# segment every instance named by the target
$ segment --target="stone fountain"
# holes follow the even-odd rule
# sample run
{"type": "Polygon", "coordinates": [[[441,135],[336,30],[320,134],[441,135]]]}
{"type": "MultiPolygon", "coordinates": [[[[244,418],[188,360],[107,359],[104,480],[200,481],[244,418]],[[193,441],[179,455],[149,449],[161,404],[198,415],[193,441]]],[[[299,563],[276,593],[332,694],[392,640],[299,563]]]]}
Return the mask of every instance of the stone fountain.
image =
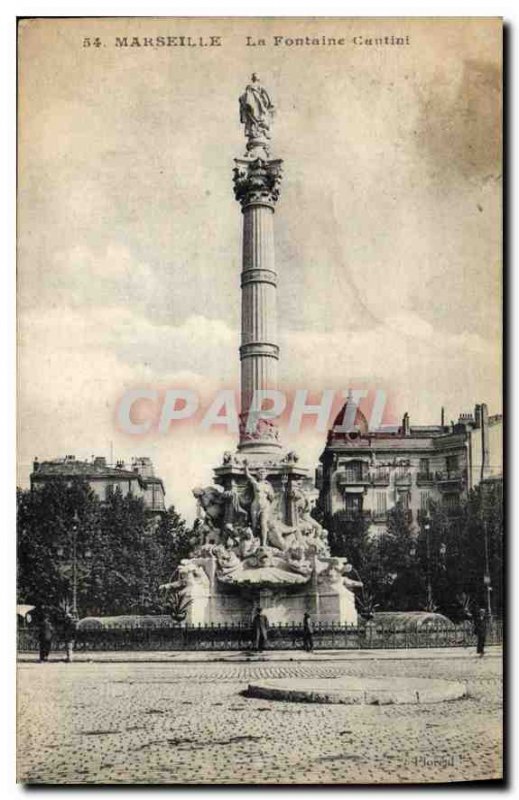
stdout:
{"type": "Polygon", "coordinates": [[[311,514],[312,485],[308,469],[301,466],[295,451],[284,452],[274,420],[254,413],[259,393],[277,388],[277,277],[274,241],[274,214],[280,191],[283,162],[270,156],[271,126],[274,110],[270,97],[255,73],[238,102],[247,140],[245,156],[234,161],[234,192],[243,213],[243,242],[241,278],[242,324],[240,353],[241,367],[241,400],[240,433],[237,451],[224,453],[221,464],[214,469],[214,485],[194,489],[199,511],[199,542],[192,555],[181,563],[174,581],[168,585],[190,601],[186,621],[191,624],[249,622],[256,607],[261,606],[271,623],[300,622],[305,611],[309,611],[316,621],[355,624],[357,620],[353,590],[361,584],[347,576],[351,568],[346,559],[330,557],[327,533],[311,514]]]}

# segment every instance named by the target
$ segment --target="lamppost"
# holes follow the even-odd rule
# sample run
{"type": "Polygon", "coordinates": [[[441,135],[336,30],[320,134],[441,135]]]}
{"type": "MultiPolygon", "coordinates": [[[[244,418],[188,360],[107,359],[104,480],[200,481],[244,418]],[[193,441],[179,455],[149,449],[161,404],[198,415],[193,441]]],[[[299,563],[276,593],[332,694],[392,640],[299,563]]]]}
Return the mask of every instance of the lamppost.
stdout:
{"type": "Polygon", "coordinates": [[[423,527],[425,532],[426,542],[426,550],[427,572],[427,586],[426,603],[428,608],[432,608],[433,604],[433,600],[431,576],[431,569],[430,546],[430,524],[428,520],[426,520],[423,527]]]}
{"type": "Polygon", "coordinates": [[[484,537],[485,561],[485,573],[483,577],[483,581],[486,589],[487,601],[487,615],[490,620],[492,617],[491,595],[492,591],[490,571],[489,562],[488,539],[487,523],[485,519],[483,523],[484,537]]]}
{"type": "MultiPolygon", "coordinates": [[[[74,617],[78,617],[78,606],[77,602],[78,586],[78,533],[80,524],[80,520],[76,509],[74,513],[73,522],[68,536],[72,551],[72,603],[71,612],[74,617]]],[[[57,550],[57,555],[61,558],[64,554],[64,548],[60,546],[57,550]]],[[[91,553],[88,548],[83,554],[86,559],[90,558],[91,553]]]]}
{"type": "Polygon", "coordinates": [[[77,538],[79,518],[78,517],[77,511],[74,512],[74,521],[72,527],[72,556],[73,578],[73,589],[72,612],[74,617],[78,617],[77,600],[77,538]]]}

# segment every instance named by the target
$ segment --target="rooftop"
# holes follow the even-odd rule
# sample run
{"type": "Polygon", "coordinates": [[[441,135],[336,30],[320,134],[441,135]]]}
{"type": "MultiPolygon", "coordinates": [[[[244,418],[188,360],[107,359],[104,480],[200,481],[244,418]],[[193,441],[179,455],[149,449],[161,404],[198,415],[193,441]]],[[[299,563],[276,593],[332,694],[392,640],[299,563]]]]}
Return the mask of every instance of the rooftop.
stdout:
{"type": "Polygon", "coordinates": [[[162,484],[162,480],[154,475],[152,461],[148,458],[136,458],[128,465],[123,461],[118,461],[113,465],[107,463],[106,458],[93,455],[91,461],[78,460],[74,455],[67,455],[63,457],[41,462],[36,458],[33,464],[33,471],[31,475],[31,481],[56,476],[84,478],[90,480],[112,478],[112,479],[139,480],[142,484],[155,483],[162,484]]]}

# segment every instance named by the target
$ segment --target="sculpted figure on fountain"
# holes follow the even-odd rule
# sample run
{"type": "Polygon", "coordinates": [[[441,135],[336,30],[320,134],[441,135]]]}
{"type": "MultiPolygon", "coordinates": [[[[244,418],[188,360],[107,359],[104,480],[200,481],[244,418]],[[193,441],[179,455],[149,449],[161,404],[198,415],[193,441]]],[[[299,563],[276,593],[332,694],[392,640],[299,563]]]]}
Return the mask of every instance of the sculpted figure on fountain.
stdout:
{"type": "Polygon", "coordinates": [[[254,584],[261,584],[261,573],[251,574],[252,570],[270,569],[265,576],[268,585],[294,583],[290,575],[297,573],[302,579],[309,580],[313,570],[321,574],[329,562],[329,550],[326,530],[311,516],[311,501],[308,493],[290,472],[296,460],[292,455],[289,461],[281,461],[282,467],[269,473],[265,462],[250,466],[245,457],[238,462],[224,456],[224,464],[231,467],[232,473],[225,478],[224,487],[211,486],[194,490],[202,516],[200,527],[201,536],[197,547],[193,554],[194,558],[213,558],[216,578],[229,583],[253,580],[254,584]]]}
{"type": "Polygon", "coordinates": [[[244,473],[252,490],[253,495],[250,507],[250,515],[253,532],[259,535],[262,547],[266,547],[267,543],[271,506],[275,498],[275,494],[272,485],[266,478],[267,474],[265,468],[260,468],[257,479],[251,475],[247,462],[245,462],[244,469],[244,473]]]}

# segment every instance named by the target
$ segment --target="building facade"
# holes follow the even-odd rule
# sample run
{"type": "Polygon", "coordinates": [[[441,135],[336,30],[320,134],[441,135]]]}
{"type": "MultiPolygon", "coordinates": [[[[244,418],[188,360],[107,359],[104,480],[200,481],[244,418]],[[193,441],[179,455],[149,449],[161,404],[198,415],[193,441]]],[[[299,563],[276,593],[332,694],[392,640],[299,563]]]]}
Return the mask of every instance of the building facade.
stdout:
{"type": "Polygon", "coordinates": [[[72,455],[68,455],[54,460],[40,462],[35,459],[30,477],[31,489],[38,488],[50,479],[59,477],[69,481],[80,479],[86,480],[99,499],[104,503],[118,488],[124,496],[129,494],[143,499],[146,510],[152,513],[161,513],[165,511],[165,493],[163,481],[155,475],[152,460],[146,457],[133,458],[128,466],[122,460],[113,465],[108,465],[105,457],[92,457],[91,461],[78,460],[72,455]]]}
{"type": "Polygon", "coordinates": [[[377,534],[384,532],[389,510],[399,504],[407,511],[410,522],[417,528],[421,514],[426,514],[432,502],[442,505],[448,514],[455,516],[463,496],[482,481],[502,479],[502,415],[489,416],[486,404],[476,405],[474,414],[461,414],[457,423],[423,426],[411,426],[408,414],[404,415],[401,425],[397,428],[369,431],[365,417],[360,410],[356,411],[354,424],[348,432],[341,430],[347,407],[347,402],[330,430],[317,473],[317,487],[319,491],[319,504],[327,516],[342,512],[347,520],[361,513],[370,521],[370,533],[377,534]]]}

